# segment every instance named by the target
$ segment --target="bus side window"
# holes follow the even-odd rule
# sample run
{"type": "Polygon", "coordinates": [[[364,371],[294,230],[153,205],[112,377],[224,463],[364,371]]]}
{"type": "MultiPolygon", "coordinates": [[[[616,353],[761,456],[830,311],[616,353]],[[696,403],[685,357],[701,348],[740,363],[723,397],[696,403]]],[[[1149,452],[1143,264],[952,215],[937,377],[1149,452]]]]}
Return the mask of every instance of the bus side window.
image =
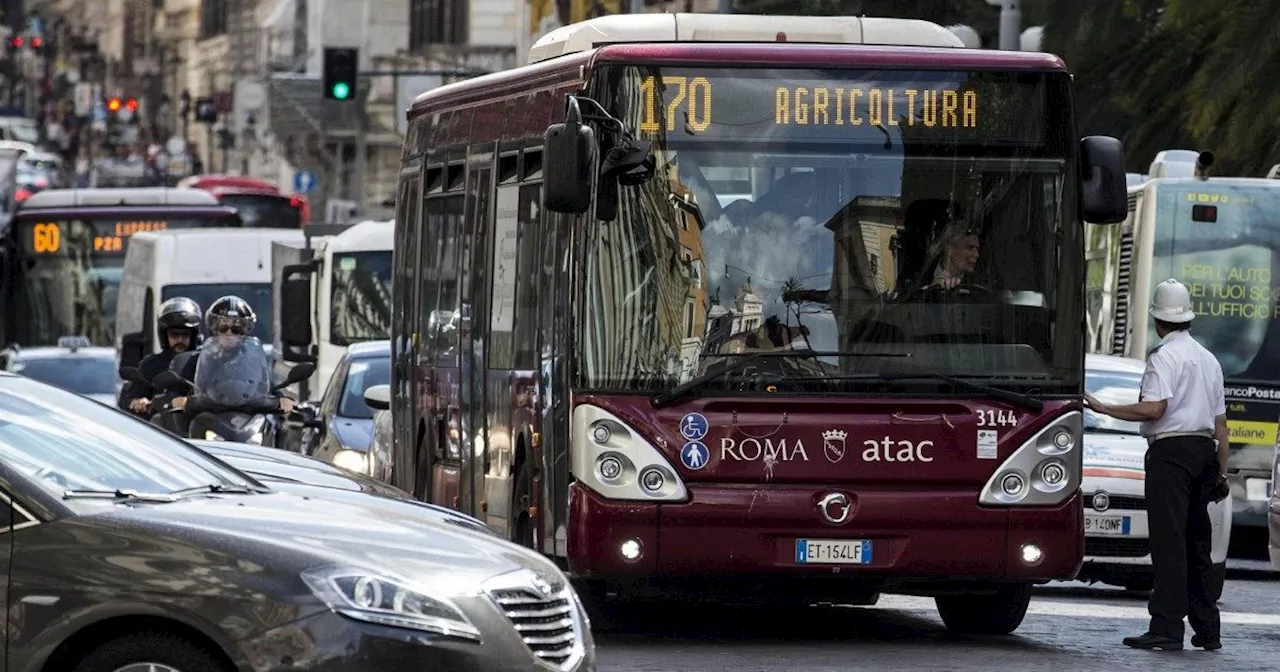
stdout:
{"type": "Polygon", "coordinates": [[[540,184],[530,184],[519,187],[519,210],[518,257],[516,269],[515,355],[514,368],[521,370],[532,370],[538,368],[538,297],[537,286],[540,274],[540,243],[546,238],[544,230],[540,226],[540,184]]]}

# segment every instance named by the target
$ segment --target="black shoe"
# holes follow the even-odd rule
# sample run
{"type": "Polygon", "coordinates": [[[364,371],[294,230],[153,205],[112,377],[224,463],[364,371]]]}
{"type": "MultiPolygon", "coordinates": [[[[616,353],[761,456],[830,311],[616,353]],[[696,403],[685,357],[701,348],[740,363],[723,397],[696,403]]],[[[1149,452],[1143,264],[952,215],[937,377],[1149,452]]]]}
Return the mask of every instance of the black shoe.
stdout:
{"type": "Polygon", "coordinates": [[[1220,640],[1218,637],[1208,638],[1197,634],[1192,636],[1191,641],[1192,646],[1202,648],[1208,651],[1213,651],[1221,649],[1222,645],[1220,640]]]}
{"type": "Polygon", "coordinates": [[[1148,632],[1140,636],[1123,638],[1123,643],[1127,646],[1142,649],[1168,651],[1183,650],[1183,641],[1148,632]]]}

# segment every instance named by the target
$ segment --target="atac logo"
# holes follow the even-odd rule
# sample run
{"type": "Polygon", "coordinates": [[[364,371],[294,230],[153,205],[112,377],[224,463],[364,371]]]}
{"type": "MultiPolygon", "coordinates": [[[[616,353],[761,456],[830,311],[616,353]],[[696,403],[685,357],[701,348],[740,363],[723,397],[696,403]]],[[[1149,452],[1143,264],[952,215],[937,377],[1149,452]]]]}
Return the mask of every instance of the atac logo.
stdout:
{"type": "Polygon", "coordinates": [[[840,462],[846,454],[846,444],[847,432],[836,429],[831,429],[826,431],[822,434],[824,453],[829,462],[834,464],[840,462]]]}

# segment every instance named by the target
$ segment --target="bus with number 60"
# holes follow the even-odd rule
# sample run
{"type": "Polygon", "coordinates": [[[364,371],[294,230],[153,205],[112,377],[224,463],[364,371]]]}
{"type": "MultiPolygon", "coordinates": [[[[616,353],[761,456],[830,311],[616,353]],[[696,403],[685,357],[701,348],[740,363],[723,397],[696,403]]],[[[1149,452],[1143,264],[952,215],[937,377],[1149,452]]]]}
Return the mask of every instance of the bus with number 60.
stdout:
{"type": "Polygon", "coordinates": [[[882,592],[932,596],[947,627],[962,632],[1009,633],[1021,624],[1034,584],[1075,576],[1084,551],[1081,469],[1085,222],[1120,222],[1125,216],[1125,170],[1119,141],[1076,134],[1070,72],[1050,54],[965,49],[952,33],[929,22],[880,18],[646,14],[602,17],[556,29],[532,46],[529,65],[441,87],[420,95],[408,111],[395,232],[392,403],[395,486],[484,519],[495,531],[562,562],[592,609],[648,598],[873,603],[882,592]]]}

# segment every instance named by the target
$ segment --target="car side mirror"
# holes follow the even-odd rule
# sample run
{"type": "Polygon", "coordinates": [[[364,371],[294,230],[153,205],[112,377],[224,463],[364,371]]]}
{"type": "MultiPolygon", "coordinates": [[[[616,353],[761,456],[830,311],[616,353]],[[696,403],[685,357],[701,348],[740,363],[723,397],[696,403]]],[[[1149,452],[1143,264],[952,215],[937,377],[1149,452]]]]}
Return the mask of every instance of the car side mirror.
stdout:
{"type": "Polygon", "coordinates": [[[377,410],[390,410],[391,401],[390,386],[385,384],[372,386],[365,391],[363,396],[366,404],[372,409],[377,410]]]}

